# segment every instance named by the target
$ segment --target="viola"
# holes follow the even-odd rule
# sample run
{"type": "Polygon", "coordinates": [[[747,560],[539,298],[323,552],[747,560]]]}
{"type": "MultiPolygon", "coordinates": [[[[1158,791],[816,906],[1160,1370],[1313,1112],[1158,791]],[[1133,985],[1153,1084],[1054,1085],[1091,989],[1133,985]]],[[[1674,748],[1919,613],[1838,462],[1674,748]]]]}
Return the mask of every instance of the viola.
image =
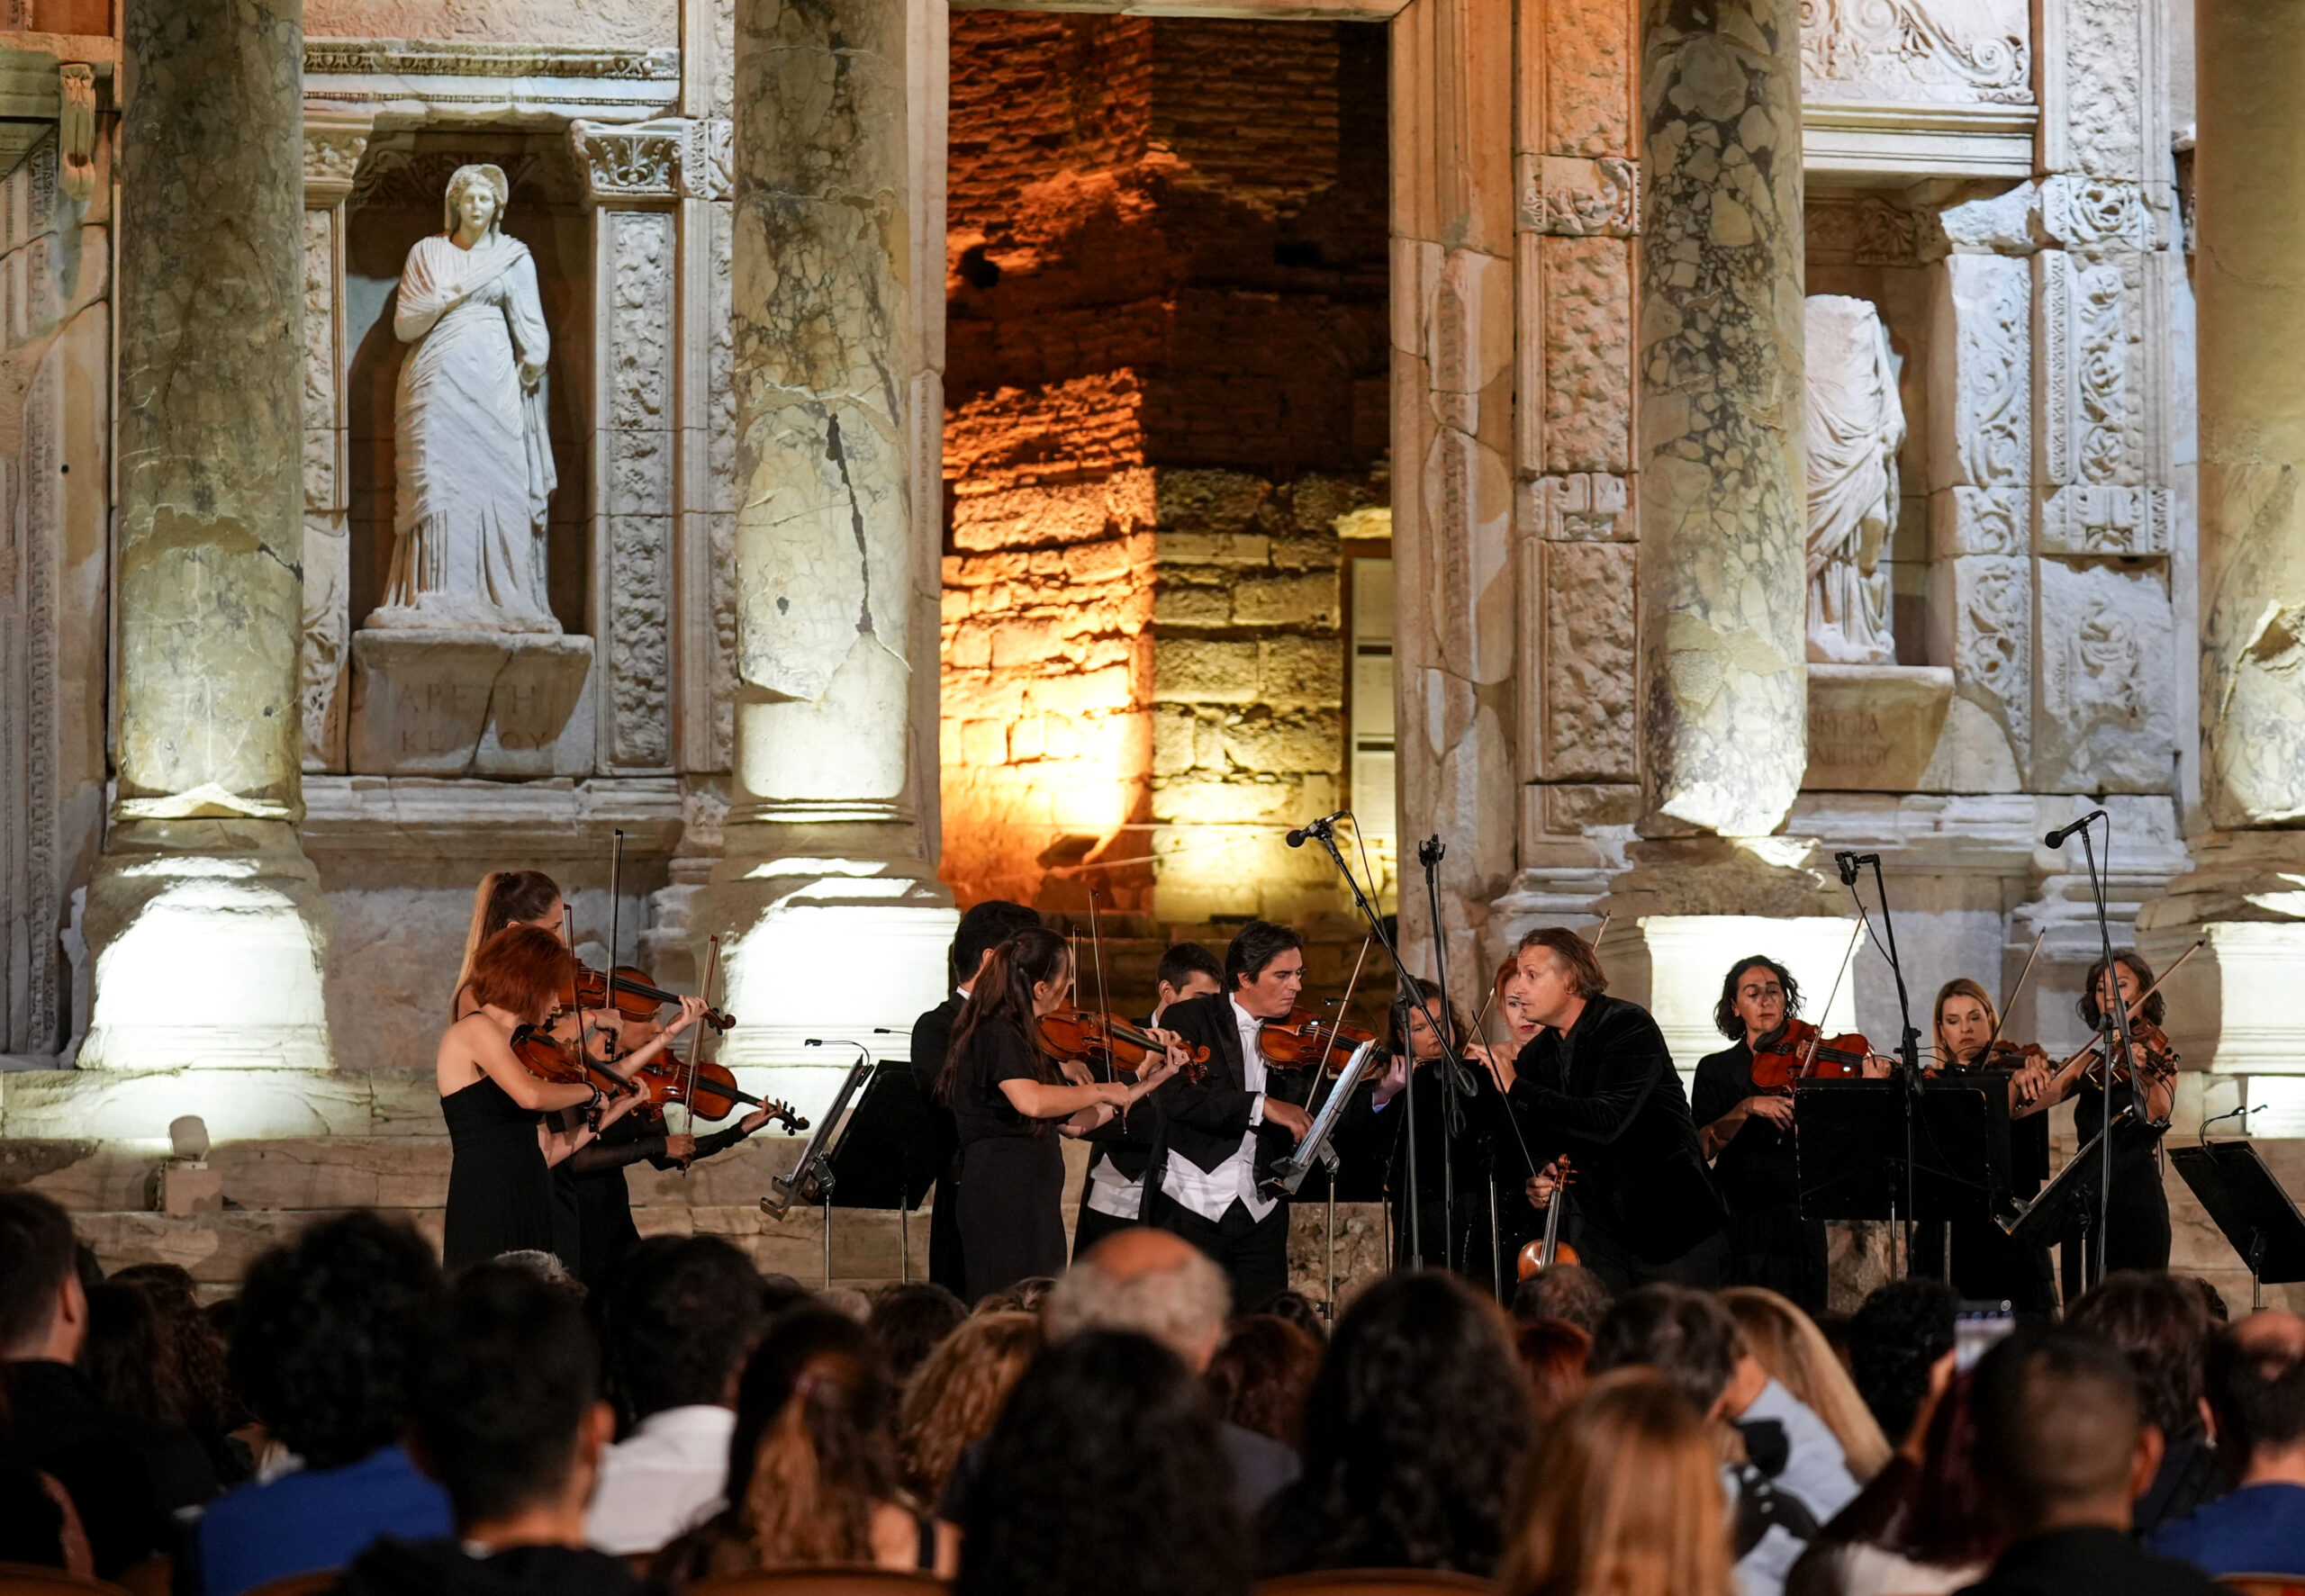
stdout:
{"type": "Polygon", "coordinates": [[[1356,1050],[1377,1040],[1374,1031],[1338,1020],[1333,1022],[1310,1010],[1292,1009],[1285,1018],[1262,1021],[1258,1032],[1259,1053],[1269,1067],[1287,1070],[1323,1070],[1331,1074],[1341,1073],[1356,1050]]]}
{"type": "MultiPolygon", "coordinates": [[[[646,972],[633,966],[618,966],[608,975],[578,962],[570,979],[562,986],[561,1001],[564,1007],[611,1008],[624,1018],[644,1022],[653,1020],[662,1005],[679,1002],[682,995],[655,987],[646,972]]],[[[702,1020],[715,1030],[725,1032],[736,1023],[734,1015],[708,1009],[702,1020]]]]}
{"type": "Polygon", "coordinates": [[[597,1061],[585,1059],[576,1043],[559,1041],[539,1027],[521,1023],[514,1029],[509,1042],[515,1057],[533,1076],[551,1083],[591,1087],[598,1085],[613,1093],[624,1093],[637,1089],[597,1061]]]}
{"type": "Polygon", "coordinates": [[[1561,1210],[1565,1207],[1564,1192],[1575,1177],[1569,1159],[1563,1158],[1555,1161],[1559,1178],[1546,1211],[1545,1227],[1541,1238],[1525,1243],[1517,1256],[1517,1279],[1527,1281],[1560,1264],[1577,1265],[1581,1261],[1574,1247],[1559,1240],[1561,1210]]]}
{"type": "Polygon", "coordinates": [[[683,1103],[693,1116],[713,1121],[727,1117],[739,1103],[767,1109],[770,1118],[792,1134],[809,1130],[809,1123],[781,1101],[763,1099],[740,1089],[731,1070],[714,1061],[686,1061],[661,1057],[636,1073],[632,1084],[647,1094],[649,1103],[659,1107],[669,1103],[683,1103]]]}
{"type": "MultiPolygon", "coordinates": [[[[1042,1016],[1037,1025],[1041,1050],[1058,1060],[1080,1062],[1112,1072],[1138,1078],[1166,1057],[1166,1048],[1158,1039],[1116,1015],[1075,1008],[1042,1016]]],[[[1209,1055],[1206,1046],[1189,1044],[1182,1076],[1196,1083],[1205,1079],[1209,1055]]]]}
{"type": "Polygon", "coordinates": [[[1788,1020],[1773,1038],[1765,1038],[1754,1049],[1750,1075],[1757,1091],[1788,1093],[1796,1079],[1856,1078],[1861,1074],[1864,1064],[1876,1053],[1863,1034],[1852,1032],[1824,1039],[1816,1026],[1796,1018],[1788,1020]]]}

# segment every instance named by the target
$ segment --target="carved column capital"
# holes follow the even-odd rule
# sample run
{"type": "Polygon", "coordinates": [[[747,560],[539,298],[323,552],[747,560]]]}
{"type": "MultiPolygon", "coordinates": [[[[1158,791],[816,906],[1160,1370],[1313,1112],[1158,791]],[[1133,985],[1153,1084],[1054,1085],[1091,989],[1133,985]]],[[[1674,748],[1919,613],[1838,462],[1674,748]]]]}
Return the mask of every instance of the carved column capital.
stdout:
{"type": "Polygon", "coordinates": [[[303,164],[306,208],[325,209],[342,203],[348,196],[372,134],[373,120],[366,117],[330,117],[307,112],[304,121],[303,164]]]}
{"type": "Polygon", "coordinates": [[[683,154],[692,123],[685,119],[663,119],[637,124],[610,124],[580,120],[570,123],[571,146],[584,185],[586,204],[628,207],[667,202],[681,196],[683,154]]]}

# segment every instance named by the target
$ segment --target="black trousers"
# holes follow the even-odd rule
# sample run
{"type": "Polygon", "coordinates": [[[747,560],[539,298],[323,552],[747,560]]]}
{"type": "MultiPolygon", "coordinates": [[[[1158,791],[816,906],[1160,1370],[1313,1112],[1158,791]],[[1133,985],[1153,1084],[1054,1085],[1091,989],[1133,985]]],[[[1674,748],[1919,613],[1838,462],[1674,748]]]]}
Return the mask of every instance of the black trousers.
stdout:
{"type": "MultiPolygon", "coordinates": [[[[2110,1246],[2105,1249],[2104,1272],[2125,1269],[2165,1270],[2174,1240],[2167,1203],[2156,1160],[2150,1159],[2120,1160],[2117,1145],[2110,1202],[2110,1246]]],[[[2095,1266],[2101,1239],[2092,1232],[2085,1240],[2086,1263],[2083,1238],[2068,1233],[2063,1240],[2060,1250],[2065,1302],[2070,1305],[2085,1288],[2086,1280],[2099,1273],[2095,1266]]]]}
{"type": "Polygon", "coordinates": [[[1092,1209],[1083,1201],[1079,1209],[1071,1256],[1076,1260],[1107,1236],[1136,1225],[1139,1222],[1134,1219],[1117,1217],[1092,1209]]]}
{"type": "Polygon", "coordinates": [[[1257,1312],[1288,1286],[1289,1203],[1280,1201],[1261,1222],[1252,1218],[1245,1205],[1236,1198],[1218,1222],[1211,1222],[1161,1192],[1154,1199],[1152,1223],[1189,1241],[1224,1268],[1232,1285],[1234,1315],[1257,1312]]]}
{"type": "Polygon", "coordinates": [[[1718,1289],[1728,1275],[1729,1249],[1725,1232],[1716,1232],[1676,1258],[1654,1264],[1642,1260],[1620,1239],[1587,1216],[1578,1215],[1574,1240],[1581,1265],[1595,1275],[1617,1296],[1647,1284],[1668,1283],[1703,1290],[1718,1289]]]}

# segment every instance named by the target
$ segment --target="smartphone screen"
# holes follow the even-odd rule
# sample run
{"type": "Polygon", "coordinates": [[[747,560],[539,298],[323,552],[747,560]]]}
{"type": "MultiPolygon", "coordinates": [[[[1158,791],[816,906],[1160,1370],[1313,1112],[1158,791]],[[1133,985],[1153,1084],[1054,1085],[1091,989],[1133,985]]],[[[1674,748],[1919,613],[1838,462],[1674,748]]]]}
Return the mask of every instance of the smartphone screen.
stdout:
{"type": "Polygon", "coordinates": [[[2011,1302],[2004,1300],[1997,1302],[1965,1302],[1957,1312],[1955,1328],[1956,1368],[1964,1371],[1973,1368],[1989,1348],[2013,1330],[2015,1321],[2011,1302]]]}

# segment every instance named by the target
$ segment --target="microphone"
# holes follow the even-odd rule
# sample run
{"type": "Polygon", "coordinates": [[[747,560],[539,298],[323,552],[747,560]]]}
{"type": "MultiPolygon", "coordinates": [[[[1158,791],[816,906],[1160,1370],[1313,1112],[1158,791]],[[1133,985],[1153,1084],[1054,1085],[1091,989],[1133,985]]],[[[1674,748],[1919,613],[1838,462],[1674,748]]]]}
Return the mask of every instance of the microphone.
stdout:
{"type": "Polygon", "coordinates": [[[2065,826],[2048,833],[2044,839],[2046,845],[2052,850],[2060,850],[2071,837],[2083,830],[2094,821],[2106,816],[2106,811],[2100,807],[2065,826]]]}
{"type": "Polygon", "coordinates": [[[1850,852],[1843,851],[1834,854],[1841,883],[1845,886],[1854,886],[1859,878],[1857,856],[1850,852]]]}
{"type": "Polygon", "coordinates": [[[1285,839],[1287,845],[1292,849],[1301,848],[1307,838],[1326,838],[1335,821],[1349,816],[1350,810],[1342,810],[1311,823],[1301,828],[1293,829],[1287,833],[1285,839]]]}

